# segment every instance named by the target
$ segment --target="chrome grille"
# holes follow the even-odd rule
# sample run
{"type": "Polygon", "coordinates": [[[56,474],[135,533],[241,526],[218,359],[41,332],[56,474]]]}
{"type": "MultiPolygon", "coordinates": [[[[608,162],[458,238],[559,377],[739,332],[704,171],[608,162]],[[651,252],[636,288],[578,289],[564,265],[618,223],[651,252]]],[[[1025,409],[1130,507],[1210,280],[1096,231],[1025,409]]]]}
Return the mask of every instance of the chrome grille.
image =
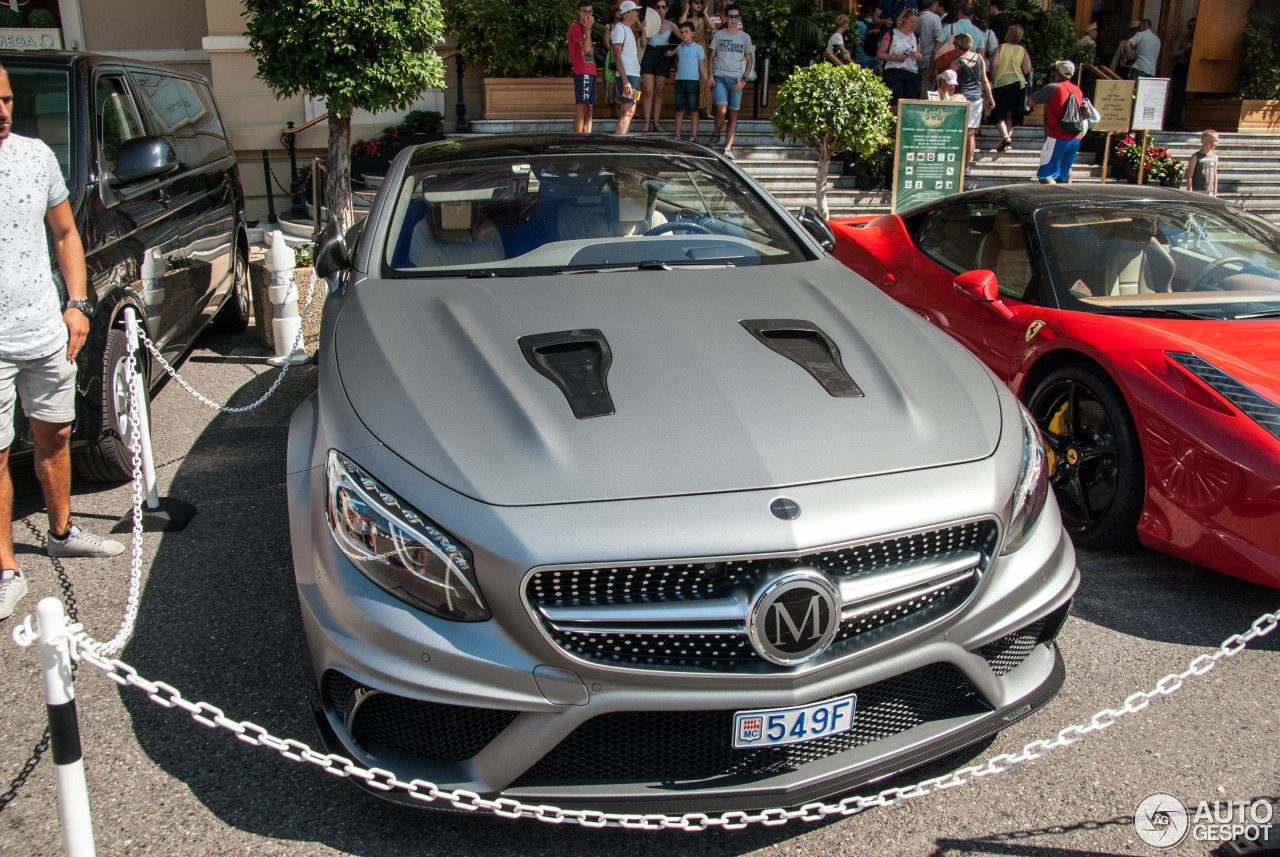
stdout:
{"type": "Polygon", "coordinates": [[[828,662],[916,630],[956,610],[974,593],[999,534],[995,520],[985,519],[881,539],[835,546],[811,553],[668,563],[639,563],[600,567],[537,569],[526,578],[525,598],[546,636],[571,655],[583,660],[631,668],[729,671],[747,669],[776,670],[755,652],[746,635],[746,619],[752,588],[771,576],[799,567],[818,569],[839,585],[843,601],[840,626],[832,646],[818,661],[828,662]]]}

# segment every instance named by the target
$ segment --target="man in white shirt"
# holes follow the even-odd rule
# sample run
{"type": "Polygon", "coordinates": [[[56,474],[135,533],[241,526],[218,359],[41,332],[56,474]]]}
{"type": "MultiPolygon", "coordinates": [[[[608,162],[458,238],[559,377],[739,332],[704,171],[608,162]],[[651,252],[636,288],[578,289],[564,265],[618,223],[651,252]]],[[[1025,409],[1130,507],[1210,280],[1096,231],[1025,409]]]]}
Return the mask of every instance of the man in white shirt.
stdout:
{"type": "Polygon", "coordinates": [[[1157,59],[1161,48],[1161,41],[1152,29],[1151,19],[1142,19],[1137,33],[1124,43],[1125,55],[1132,60],[1130,79],[1136,80],[1141,77],[1154,76],[1156,72],[1157,59]]]}
{"type": "Polygon", "coordinates": [[[945,15],[943,0],[926,0],[922,5],[916,32],[920,40],[922,61],[927,67],[920,69],[919,78],[919,94],[923,99],[934,87],[936,70],[931,59],[945,15]]]}
{"type": "Polygon", "coordinates": [[[641,72],[633,28],[639,18],[639,5],[631,0],[624,0],[617,9],[621,17],[610,32],[610,41],[615,67],[621,76],[621,87],[622,100],[614,134],[626,134],[635,111],[641,83],[641,72]]]}
{"type": "Polygon", "coordinates": [[[87,556],[108,557],[122,553],[124,545],[89,533],[71,523],[69,434],[75,414],[76,358],[88,335],[89,319],[84,252],[59,164],[52,150],[40,140],[11,133],[14,97],[7,72],[0,66],[0,181],[7,192],[5,216],[0,222],[0,619],[9,617],[29,587],[16,562],[11,530],[13,489],[8,469],[9,448],[14,438],[13,426],[15,401],[20,397],[34,438],[34,468],[44,496],[49,520],[47,551],[53,557],[87,556]],[[52,274],[46,226],[69,299],[63,305],[52,274]]]}

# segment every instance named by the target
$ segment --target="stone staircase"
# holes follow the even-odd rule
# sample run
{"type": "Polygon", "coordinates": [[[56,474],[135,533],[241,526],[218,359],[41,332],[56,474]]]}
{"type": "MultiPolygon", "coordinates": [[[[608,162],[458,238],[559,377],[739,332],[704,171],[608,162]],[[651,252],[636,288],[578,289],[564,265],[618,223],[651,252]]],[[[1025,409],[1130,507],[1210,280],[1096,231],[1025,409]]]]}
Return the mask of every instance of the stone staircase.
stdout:
{"type": "MultiPolygon", "coordinates": [[[[739,121],[734,150],[736,162],[791,212],[814,204],[816,157],[801,145],[788,144],[775,136],[768,121],[744,119],[739,121]]],[[[1280,220],[1280,137],[1222,133],[1218,149],[1220,157],[1219,197],[1278,223],[1280,220]]],[[[994,128],[984,127],[979,130],[978,148],[966,179],[966,190],[1034,180],[1045,135],[1039,125],[1015,128],[1013,149],[997,153],[1000,136],[994,128]]],[[[887,212],[891,208],[889,191],[857,191],[853,177],[841,175],[841,163],[831,165],[827,200],[832,217],[887,212]]],[[[572,121],[566,120],[477,120],[472,123],[476,133],[523,132],[569,132],[572,121]]],[[[1199,133],[1154,132],[1154,136],[1176,157],[1184,161],[1200,147],[1199,133]]],[[[1101,182],[1101,153],[1085,153],[1079,155],[1072,171],[1072,183],[1101,182]]],[[[596,130],[612,131],[612,120],[596,121],[596,130]]],[[[699,132],[704,142],[710,139],[708,124],[704,119],[699,132]]],[[[671,118],[663,120],[670,127],[671,118]]]]}

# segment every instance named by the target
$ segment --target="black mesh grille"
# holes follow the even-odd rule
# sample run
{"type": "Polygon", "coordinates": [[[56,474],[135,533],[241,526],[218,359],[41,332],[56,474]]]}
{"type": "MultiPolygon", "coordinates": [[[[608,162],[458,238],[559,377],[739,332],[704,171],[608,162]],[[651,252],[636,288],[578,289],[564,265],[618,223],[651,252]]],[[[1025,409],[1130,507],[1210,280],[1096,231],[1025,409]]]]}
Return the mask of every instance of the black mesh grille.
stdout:
{"type": "MultiPolygon", "coordinates": [[[[461,761],[472,757],[487,745],[515,719],[517,712],[440,704],[410,699],[383,693],[365,700],[358,710],[350,729],[352,739],[366,752],[375,744],[424,758],[442,761],[461,761]]],[[[360,685],[340,672],[330,670],[325,675],[325,695],[331,706],[345,719],[347,702],[352,691],[360,685]]]]}
{"type": "MultiPolygon", "coordinates": [[[[733,589],[773,570],[801,565],[815,567],[839,579],[892,571],[896,567],[956,551],[973,550],[988,553],[998,533],[994,521],[980,521],[806,555],[712,563],[658,564],[562,570],[549,569],[532,573],[526,585],[526,595],[533,606],[567,606],[582,607],[696,600],[726,596],[733,589]]],[[[744,663],[764,664],[741,632],[648,634],[562,631],[544,621],[544,627],[558,645],[584,659],[648,668],[730,670],[744,663]]],[[[903,634],[954,608],[970,595],[978,579],[971,577],[900,604],[844,621],[833,644],[832,657],[839,657],[867,633],[891,626],[903,634]]]]}
{"type": "Polygon", "coordinates": [[[602,715],[584,723],[525,774],[519,784],[532,780],[635,780],[650,781],[695,780],[728,775],[766,776],[794,769],[798,766],[893,735],[924,723],[965,712],[983,703],[978,693],[956,668],[948,664],[935,664],[859,689],[853,727],[849,732],[801,743],[774,748],[733,749],[731,732],[735,711],[631,712],[602,715]]]}
{"type": "Polygon", "coordinates": [[[1023,663],[1038,642],[1046,621],[1042,619],[980,648],[979,652],[987,661],[995,675],[1002,676],[1008,673],[1023,663]]]}
{"type": "Polygon", "coordinates": [[[690,600],[722,596],[738,582],[766,570],[802,565],[811,566],[839,578],[865,575],[953,551],[991,549],[996,535],[996,524],[988,519],[876,542],[859,544],[819,553],[767,559],[750,559],[716,563],[646,564],[568,570],[548,569],[532,573],[525,586],[530,603],[552,606],[587,606],[675,600],[690,600]]]}

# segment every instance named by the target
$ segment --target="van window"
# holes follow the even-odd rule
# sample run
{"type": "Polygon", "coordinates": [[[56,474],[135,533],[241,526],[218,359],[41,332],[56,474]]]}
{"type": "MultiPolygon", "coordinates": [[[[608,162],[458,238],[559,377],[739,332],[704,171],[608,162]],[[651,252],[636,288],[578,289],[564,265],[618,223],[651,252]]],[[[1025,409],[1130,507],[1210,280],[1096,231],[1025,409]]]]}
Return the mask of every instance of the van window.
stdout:
{"type": "Polygon", "coordinates": [[[17,62],[7,65],[8,76],[14,96],[12,120],[12,131],[20,135],[40,139],[53,150],[66,182],[70,184],[74,142],[70,133],[70,73],[68,69],[45,66],[26,66],[17,62]]]}
{"type": "Polygon", "coordinates": [[[182,165],[190,167],[218,160],[231,154],[229,143],[205,84],[153,72],[130,71],[131,76],[140,94],[147,123],[156,134],[171,138],[182,165]]]}
{"type": "Polygon", "coordinates": [[[98,125],[100,168],[107,171],[115,171],[120,146],[129,140],[145,136],[145,131],[133,105],[123,80],[117,77],[101,77],[96,84],[96,106],[98,125]]]}

